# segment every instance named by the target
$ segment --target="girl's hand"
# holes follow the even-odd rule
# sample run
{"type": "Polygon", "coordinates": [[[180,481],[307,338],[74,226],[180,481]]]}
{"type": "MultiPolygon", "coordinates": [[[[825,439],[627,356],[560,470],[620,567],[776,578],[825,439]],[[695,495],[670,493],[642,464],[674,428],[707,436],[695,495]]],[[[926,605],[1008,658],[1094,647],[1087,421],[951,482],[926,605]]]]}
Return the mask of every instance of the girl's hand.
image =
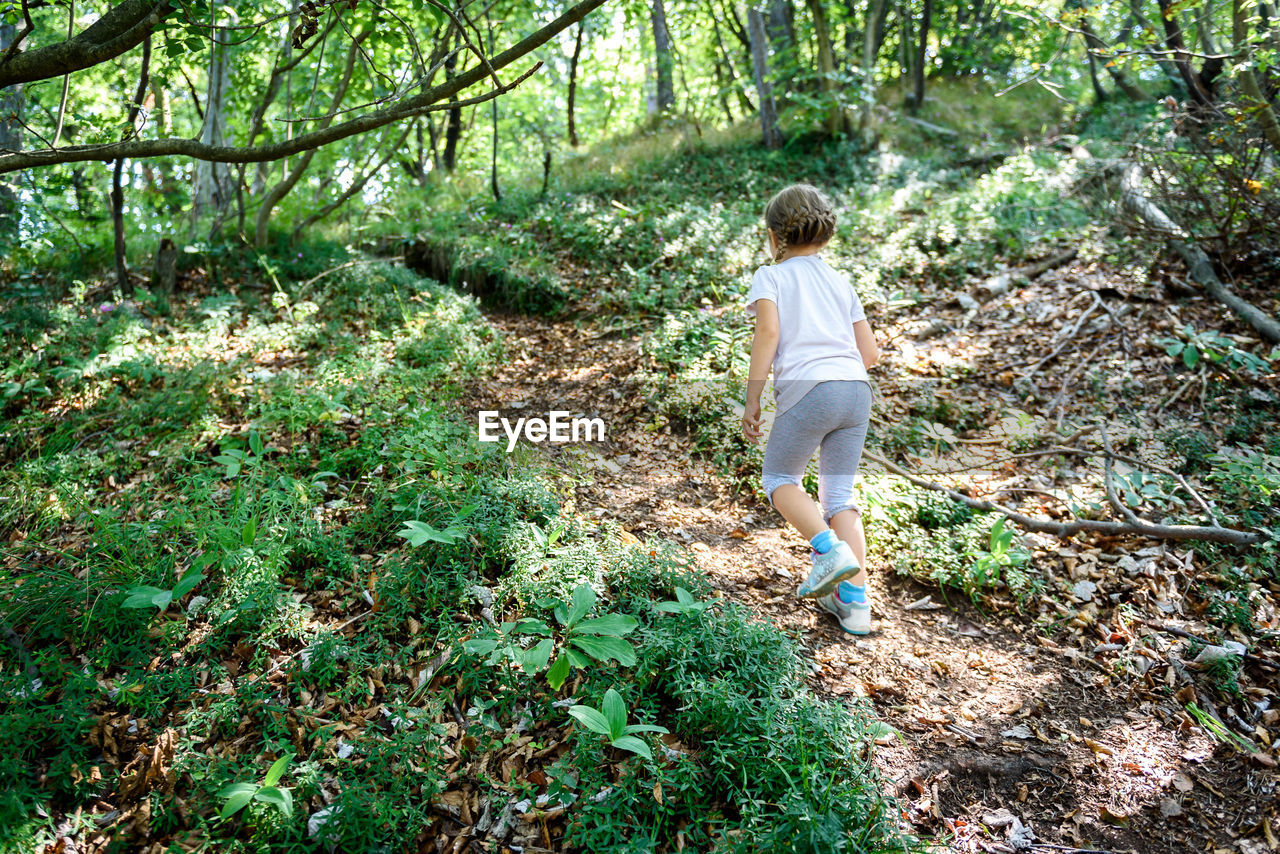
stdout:
{"type": "Polygon", "coordinates": [[[742,431],[745,440],[754,444],[763,434],[762,428],[761,405],[758,401],[748,401],[745,406],[745,410],[742,419],[742,431]]]}

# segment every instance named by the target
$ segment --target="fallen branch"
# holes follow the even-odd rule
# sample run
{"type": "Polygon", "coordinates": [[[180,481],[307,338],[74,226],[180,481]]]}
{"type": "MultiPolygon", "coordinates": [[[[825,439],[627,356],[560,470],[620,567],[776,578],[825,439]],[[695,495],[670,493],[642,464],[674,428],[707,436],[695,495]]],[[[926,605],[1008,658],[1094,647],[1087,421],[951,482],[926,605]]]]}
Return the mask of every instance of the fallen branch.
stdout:
{"type": "Polygon", "coordinates": [[[1191,278],[1213,297],[1228,307],[1270,342],[1280,344],[1280,322],[1237,295],[1219,279],[1208,256],[1185,230],[1178,225],[1146,195],[1142,187],[1142,170],[1136,163],[1126,162],[1111,167],[1119,170],[1122,204],[1143,223],[1165,237],[1186,264],[1191,278]]]}
{"type": "Polygon", "coordinates": [[[1013,283],[1020,277],[1033,279],[1054,268],[1068,263],[1077,257],[1078,250],[1072,249],[1033,264],[1005,271],[987,279],[972,290],[972,296],[982,304],[1011,290],[1013,283]]]}
{"type": "Polygon", "coordinates": [[[864,457],[917,486],[944,494],[953,500],[976,510],[1000,513],[1026,530],[1066,538],[1084,532],[1112,535],[1146,536],[1151,538],[1177,541],[1198,540],[1240,545],[1253,545],[1270,540],[1272,535],[1263,531],[1245,531],[1219,526],[1167,525],[1148,522],[1135,516],[1135,521],[1126,522],[1078,519],[1067,522],[1059,522],[1030,516],[988,500],[975,499],[956,490],[913,474],[885,458],[870,451],[864,451],[864,457]]]}

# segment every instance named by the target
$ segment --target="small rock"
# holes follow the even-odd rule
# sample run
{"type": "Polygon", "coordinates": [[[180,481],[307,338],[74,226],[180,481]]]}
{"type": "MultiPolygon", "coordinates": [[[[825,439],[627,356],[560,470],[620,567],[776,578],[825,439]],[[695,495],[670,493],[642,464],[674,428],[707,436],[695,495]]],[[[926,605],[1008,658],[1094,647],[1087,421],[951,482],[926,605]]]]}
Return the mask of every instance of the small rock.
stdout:
{"type": "Polygon", "coordinates": [[[1076,583],[1072,588],[1072,592],[1075,597],[1085,602],[1091,601],[1097,589],[1096,583],[1088,580],[1083,580],[1076,583]]]}

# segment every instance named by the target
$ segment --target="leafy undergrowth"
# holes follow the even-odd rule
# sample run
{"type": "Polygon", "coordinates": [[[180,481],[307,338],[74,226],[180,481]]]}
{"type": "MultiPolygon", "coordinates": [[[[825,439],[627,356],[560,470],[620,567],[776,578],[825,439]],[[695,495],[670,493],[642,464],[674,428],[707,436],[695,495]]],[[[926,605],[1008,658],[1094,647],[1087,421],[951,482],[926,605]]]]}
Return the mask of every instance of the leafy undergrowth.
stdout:
{"type": "Polygon", "coordinates": [[[481,443],[452,404],[461,384],[501,358],[502,345],[469,298],[383,262],[326,256],[321,270],[302,256],[264,261],[271,288],[186,281],[194,295],[167,306],[143,293],[122,301],[12,293],[6,304],[0,518],[6,531],[2,605],[6,631],[0,687],[0,850],[74,844],[75,850],[410,850],[475,842],[583,850],[899,850],[898,813],[866,758],[879,729],[862,711],[813,697],[794,641],[738,606],[713,598],[680,550],[572,518],[537,467],[481,443]]]}

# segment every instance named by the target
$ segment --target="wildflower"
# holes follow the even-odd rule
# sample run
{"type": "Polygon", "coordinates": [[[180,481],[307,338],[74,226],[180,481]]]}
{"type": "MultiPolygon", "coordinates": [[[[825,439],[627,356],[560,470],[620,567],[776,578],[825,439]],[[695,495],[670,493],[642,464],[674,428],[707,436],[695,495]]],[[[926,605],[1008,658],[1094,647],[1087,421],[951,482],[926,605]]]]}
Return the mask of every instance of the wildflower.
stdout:
{"type": "Polygon", "coordinates": [[[102,303],[99,307],[99,311],[103,313],[108,313],[114,310],[115,306],[110,303],[102,303]]]}

